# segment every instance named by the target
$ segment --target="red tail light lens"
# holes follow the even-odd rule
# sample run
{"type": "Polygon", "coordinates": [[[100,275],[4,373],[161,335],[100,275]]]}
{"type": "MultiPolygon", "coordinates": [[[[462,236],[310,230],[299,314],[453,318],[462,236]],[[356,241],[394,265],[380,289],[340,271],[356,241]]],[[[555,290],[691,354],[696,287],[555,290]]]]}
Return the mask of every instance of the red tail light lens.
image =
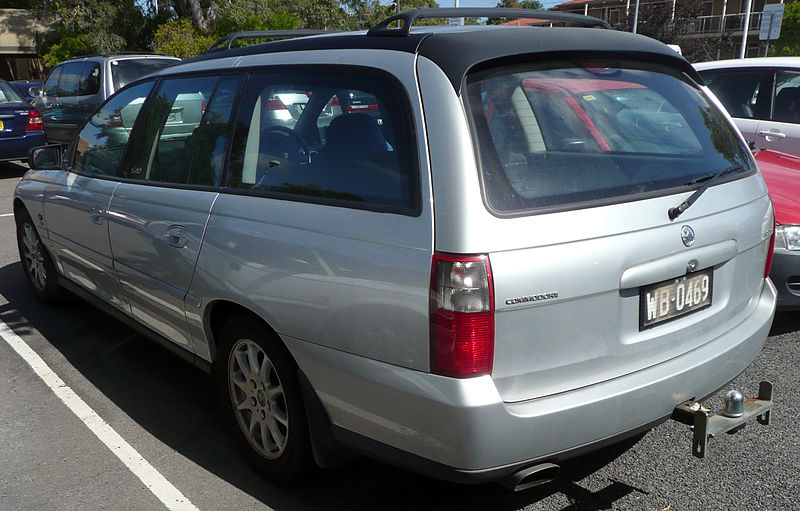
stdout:
{"type": "Polygon", "coordinates": [[[118,114],[112,114],[109,118],[108,123],[108,127],[119,128],[125,127],[120,113],[116,113],[118,114]]]}
{"type": "Polygon", "coordinates": [[[42,118],[39,112],[35,110],[30,110],[28,116],[28,122],[26,127],[26,131],[39,131],[44,129],[43,122],[42,118]]]}
{"type": "Polygon", "coordinates": [[[775,243],[776,229],[773,227],[772,233],[769,242],[767,253],[764,272],[764,278],[768,278],[773,260],[775,243]]]}
{"type": "Polygon", "coordinates": [[[431,277],[430,319],[431,325],[431,372],[442,375],[461,378],[490,374],[492,370],[494,346],[494,299],[491,270],[488,255],[463,256],[436,253],[433,257],[431,277]]]}
{"type": "Polygon", "coordinates": [[[283,102],[278,99],[269,99],[266,104],[266,109],[270,111],[285,110],[287,109],[283,102]]]}

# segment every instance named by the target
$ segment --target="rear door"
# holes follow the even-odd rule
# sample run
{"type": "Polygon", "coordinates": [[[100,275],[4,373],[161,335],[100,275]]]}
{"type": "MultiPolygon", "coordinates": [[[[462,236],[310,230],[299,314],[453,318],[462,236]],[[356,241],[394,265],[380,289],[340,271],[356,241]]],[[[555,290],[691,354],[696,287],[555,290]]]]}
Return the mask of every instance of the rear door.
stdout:
{"type": "Polygon", "coordinates": [[[116,190],[109,209],[109,233],[117,273],[130,300],[133,317],[167,338],[191,350],[184,304],[211,209],[216,197],[227,143],[229,119],[241,76],[201,76],[162,80],[152,97],[145,106],[133,132],[122,175],[125,180],[116,190]]]}
{"type": "Polygon", "coordinates": [[[119,184],[118,173],[130,129],[140,106],[154,85],[151,81],[133,87],[110,100],[94,115],[81,131],[72,147],[71,165],[68,171],[51,171],[53,181],[46,187],[44,210],[54,253],[66,277],[123,311],[130,314],[130,308],[114,269],[108,233],[108,211],[111,198],[119,184]]]}
{"type": "Polygon", "coordinates": [[[770,119],[771,111],[774,70],[766,67],[755,67],[753,68],[709,70],[700,72],[708,86],[734,119],[736,124],[746,141],[753,143],[758,147],[763,148],[764,136],[757,136],[760,121],[770,119]]]}
{"type": "MultiPolygon", "coordinates": [[[[465,89],[480,161],[483,198],[471,201],[468,230],[454,241],[449,233],[458,229],[447,216],[437,216],[437,251],[489,254],[495,297],[495,349],[492,376],[504,401],[519,401],[564,392],[628,374],[687,353],[735,327],[751,311],[764,282],[764,263],[772,222],[771,206],[751,155],[726,119],[680,71],[640,61],[617,59],[592,60],[585,57],[578,61],[562,60],[480,72],[468,77],[465,89]],[[669,212],[715,174],[724,171],[694,204],[677,216],[669,212]]],[[[445,195],[435,188],[437,201],[445,195]]]]}
{"type": "Polygon", "coordinates": [[[800,70],[792,70],[782,69],[776,71],[772,112],[769,117],[759,122],[756,132],[756,145],[761,148],[769,149],[800,155],[800,70]]]}
{"type": "Polygon", "coordinates": [[[61,122],[62,114],[58,101],[58,87],[59,79],[64,65],[54,68],[48,76],[43,86],[42,94],[34,99],[33,107],[40,112],[43,120],[45,131],[49,140],[53,141],[57,140],[57,132],[53,130],[56,125],[61,122]]]}

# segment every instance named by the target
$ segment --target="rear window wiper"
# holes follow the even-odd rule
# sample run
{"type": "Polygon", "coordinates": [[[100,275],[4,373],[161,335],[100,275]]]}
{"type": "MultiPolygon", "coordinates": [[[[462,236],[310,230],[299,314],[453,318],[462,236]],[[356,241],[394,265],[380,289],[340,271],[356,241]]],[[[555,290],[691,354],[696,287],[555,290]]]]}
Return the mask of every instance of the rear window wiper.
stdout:
{"type": "Polygon", "coordinates": [[[670,220],[674,220],[679,216],[695,202],[717,179],[728,174],[744,169],[741,163],[733,166],[725,168],[705,176],[694,179],[686,183],[687,187],[705,181],[705,183],[690,196],[678,205],[669,209],[668,214],[670,220]]]}

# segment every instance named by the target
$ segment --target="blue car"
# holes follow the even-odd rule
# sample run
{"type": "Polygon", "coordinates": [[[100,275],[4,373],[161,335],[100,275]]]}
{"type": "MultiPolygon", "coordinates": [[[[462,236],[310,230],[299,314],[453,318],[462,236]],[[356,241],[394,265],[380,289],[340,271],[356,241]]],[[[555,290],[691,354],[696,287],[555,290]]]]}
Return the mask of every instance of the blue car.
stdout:
{"type": "Polygon", "coordinates": [[[15,90],[27,103],[31,103],[36,95],[37,97],[42,87],[42,81],[38,80],[19,80],[8,82],[15,90]]]}
{"type": "Polygon", "coordinates": [[[0,161],[15,160],[23,160],[27,158],[28,148],[46,144],[46,139],[42,119],[40,114],[21,98],[8,82],[0,81],[0,161]]]}

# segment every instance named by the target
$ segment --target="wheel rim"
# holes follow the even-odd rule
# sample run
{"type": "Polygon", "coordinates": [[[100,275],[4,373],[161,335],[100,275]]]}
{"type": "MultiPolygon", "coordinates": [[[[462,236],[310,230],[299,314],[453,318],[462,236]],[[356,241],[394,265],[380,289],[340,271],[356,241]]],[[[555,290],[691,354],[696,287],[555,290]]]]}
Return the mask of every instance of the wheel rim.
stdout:
{"type": "Polygon", "coordinates": [[[228,361],[228,387],[233,410],[241,430],[253,448],[262,456],[269,459],[275,459],[281,456],[286,447],[289,430],[289,425],[286,401],[282,385],[272,362],[261,347],[251,339],[240,339],[235,343],[228,361]]]}
{"type": "Polygon", "coordinates": [[[24,223],[22,235],[23,253],[23,262],[32,283],[37,290],[42,291],[46,288],[47,280],[47,274],[45,265],[44,250],[39,237],[34,228],[28,223],[24,223]]]}

